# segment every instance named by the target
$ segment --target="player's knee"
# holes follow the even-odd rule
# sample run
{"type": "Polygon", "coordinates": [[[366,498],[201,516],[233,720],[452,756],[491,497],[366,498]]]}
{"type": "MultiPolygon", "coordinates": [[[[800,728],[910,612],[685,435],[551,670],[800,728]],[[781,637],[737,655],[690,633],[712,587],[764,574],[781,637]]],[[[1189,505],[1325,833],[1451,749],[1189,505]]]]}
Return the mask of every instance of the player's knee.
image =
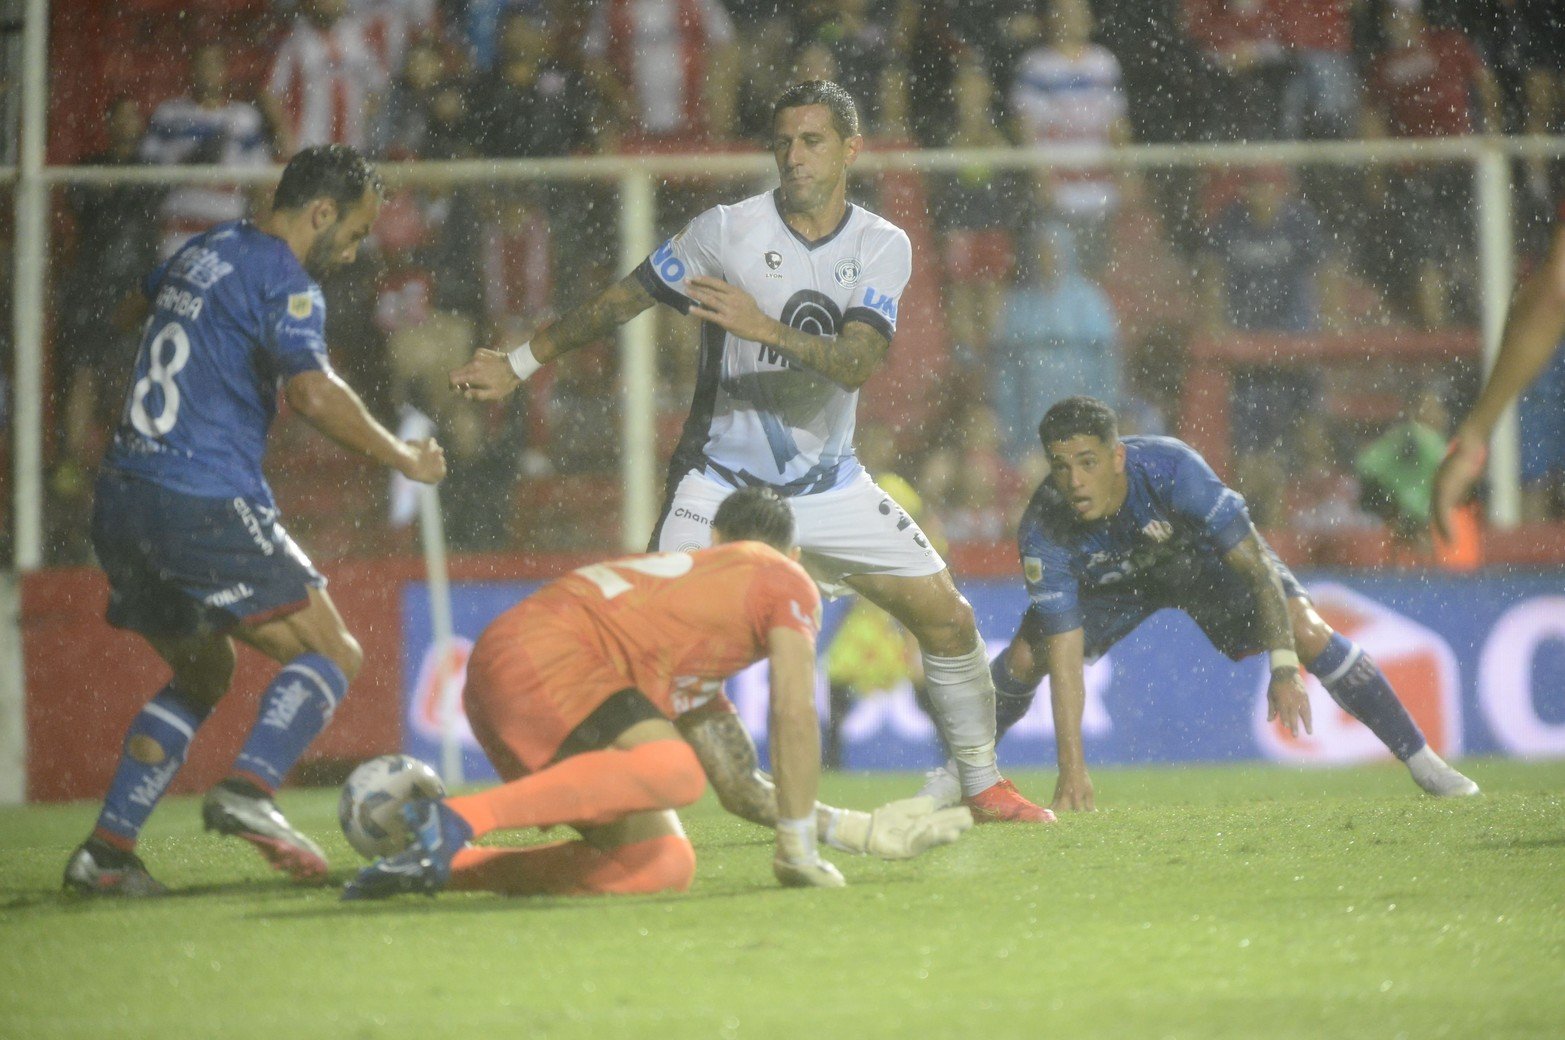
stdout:
{"type": "Polygon", "coordinates": [[[696,867],[696,855],[690,841],[682,835],[671,835],[652,839],[618,850],[615,859],[630,860],[633,865],[625,892],[639,894],[688,891],[694,879],[696,867]]]}
{"type": "Polygon", "coordinates": [[[320,652],[333,661],[342,671],[345,677],[350,683],[355,679],[362,668],[365,655],[360,644],[354,636],[346,630],[342,630],[334,636],[320,652]]]}
{"type": "Polygon", "coordinates": [[[922,650],[927,654],[946,657],[962,656],[972,651],[978,640],[975,613],[965,597],[958,595],[936,608],[929,611],[909,625],[922,650]]]}
{"type": "Polygon", "coordinates": [[[659,771],[658,783],[660,798],[668,807],[673,808],[688,806],[699,800],[706,788],[706,777],[699,760],[690,746],[682,740],[658,742],[667,746],[659,749],[664,766],[659,771]]]}

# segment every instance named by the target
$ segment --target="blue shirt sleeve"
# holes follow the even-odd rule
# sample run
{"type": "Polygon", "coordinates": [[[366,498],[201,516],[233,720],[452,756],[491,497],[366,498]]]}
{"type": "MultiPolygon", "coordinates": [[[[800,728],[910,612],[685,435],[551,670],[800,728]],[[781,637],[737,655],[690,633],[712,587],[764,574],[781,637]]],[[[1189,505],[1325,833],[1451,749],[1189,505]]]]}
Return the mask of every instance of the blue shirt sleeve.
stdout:
{"type": "Polygon", "coordinates": [[[1175,513],[1195,526],[1221,553],[1225,553],[1244,540],[1253,530],[1244,499],[1236,492],[1224,485],[1204,459],[1192,449],[1187,449],[1174,470],[1170,505],[1175,513]]]}
{"type": "Polygon", "coordinates": [[[1019,534],[1019,550],[1029,602],[1028,612],[1040,625],[1047,636],[1082,628],[1083,620],[1080,608],[1078,582],[1070,567],[1071,557],[1069,550],[1046,536],[1036,523],[1024,518],[1019,534]]]}
{"type": "Polygon", "coordinates": [[[331,371],[325,336],[325,300],[319,287],[300,271],[276,280],[268,289],[263,301],[266,334],[263,347],[284,379],[306,371],[331,371]]]}

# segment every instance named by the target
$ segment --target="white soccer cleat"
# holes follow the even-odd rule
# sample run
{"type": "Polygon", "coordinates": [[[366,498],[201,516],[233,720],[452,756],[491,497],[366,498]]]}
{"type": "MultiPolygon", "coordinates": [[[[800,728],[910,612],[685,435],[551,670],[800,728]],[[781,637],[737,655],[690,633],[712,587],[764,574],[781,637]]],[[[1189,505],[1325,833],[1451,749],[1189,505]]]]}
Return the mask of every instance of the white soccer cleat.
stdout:
{"type": "Polygon", "coordinates": [[[950,808],[961,804],[963,795],[960,781],[955,770],[954,763],[948,762],[925,773],[926,780],[916,797],[926,797],[932,800],[936,808],[950,808]]]}
{"type": "Polygon", "coordinates": [[[1452,767],[1427,745],[1407,760],[1406,764],[1416,784],[1424,791],[1433,797],[1470,797],[1480,794],[1480,789],[1476,783],[1452,767]]]}

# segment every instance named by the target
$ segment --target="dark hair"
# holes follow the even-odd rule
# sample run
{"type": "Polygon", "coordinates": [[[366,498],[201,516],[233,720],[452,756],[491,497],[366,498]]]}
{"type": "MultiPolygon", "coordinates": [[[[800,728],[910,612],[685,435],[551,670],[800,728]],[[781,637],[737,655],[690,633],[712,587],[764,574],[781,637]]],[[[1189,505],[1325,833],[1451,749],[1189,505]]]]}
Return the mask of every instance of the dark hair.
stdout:
{"type": "Polygon", "coordinates": [[[1080,435],[1095,437],[1107,444],[1113,444],[1118,438],[1118,425],[1116,413],[1104,402],[1088,396],[1073,396],[1057,402],[1047,411],[1038,428],[1039,440],[1044,446],[1080,435]]]}
{"type": "Polygon", "coordinates": [[[358,204],[368,186],[381,195],[383,186],[377,170],[356,150],[343,144],[329,144],[309,147],[298,152],[285,168],[274,195],[273,207],[280,210],[298,209],[317,199],[326,198],[333,200],[344,211],[358,204]]]}
{"type": "Polygon", "coordinates": [[[795,528],[793,511],[787,501],[770,488],[758,487],[747,487],[731,493],[720,503],[712,522],[713,529],[727,541],[752,540],[762,541],[780,551],[786,552],[794,546],[795,528]]]}
{"type": "Polygon", "coordinates": [[[860,121],[856,104],[851,94],[843,87],[833,81],[814,80],[798,83],[784,90],[776,99],[773,106],[773,123],[783,109],[823,104],[831,113],[833,127],[844,140],[860,133],[860,121]]]}

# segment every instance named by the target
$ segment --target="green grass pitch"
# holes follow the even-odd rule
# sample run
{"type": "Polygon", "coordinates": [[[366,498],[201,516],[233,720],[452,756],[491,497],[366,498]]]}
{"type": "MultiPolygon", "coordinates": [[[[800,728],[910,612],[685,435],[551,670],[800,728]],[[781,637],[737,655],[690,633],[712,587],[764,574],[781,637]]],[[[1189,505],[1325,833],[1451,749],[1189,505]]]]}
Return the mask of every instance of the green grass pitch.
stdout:
{"type": "MultiPolygon", "coordinates": [[[[769,833],[723,814],[709,796],[685,815],[701,861],[693,891],[680,897],[512,900],[470,894],[341,905],[335,887],[302,890],[276,878],[244,843],[200,834],[196,799],[172,799],[158,810],[141,846],[146,861],[179,895],[145,903],[79,900],[57,893],[63,862],[96,813],[90,804],[0,810],[0,1038],[332,1038],[975,1038],[1560,1038],[1565,1029],[1565,764],[1488,761],[1466,763],[1486,795],[1466,802],[1425,799],[1394,765],[1324,771],[1258,767],[1097,771],[1100,811],[1044,828],[984,826],[910,864],[836,856],[851,886],[843,890],[781,891],[769,876],[769,833]]],[[[338,885],[357,864],[335,827],[335,791],[286,790],[281,801],[297,824],[325,839],[338,885]]],[[[862,807],[910,792],[915,776],[827,776],[824,797],[862,807]]],[[[1053,775],[1020,773],[1022,789],[1046,796],[1053,775]]]]}

